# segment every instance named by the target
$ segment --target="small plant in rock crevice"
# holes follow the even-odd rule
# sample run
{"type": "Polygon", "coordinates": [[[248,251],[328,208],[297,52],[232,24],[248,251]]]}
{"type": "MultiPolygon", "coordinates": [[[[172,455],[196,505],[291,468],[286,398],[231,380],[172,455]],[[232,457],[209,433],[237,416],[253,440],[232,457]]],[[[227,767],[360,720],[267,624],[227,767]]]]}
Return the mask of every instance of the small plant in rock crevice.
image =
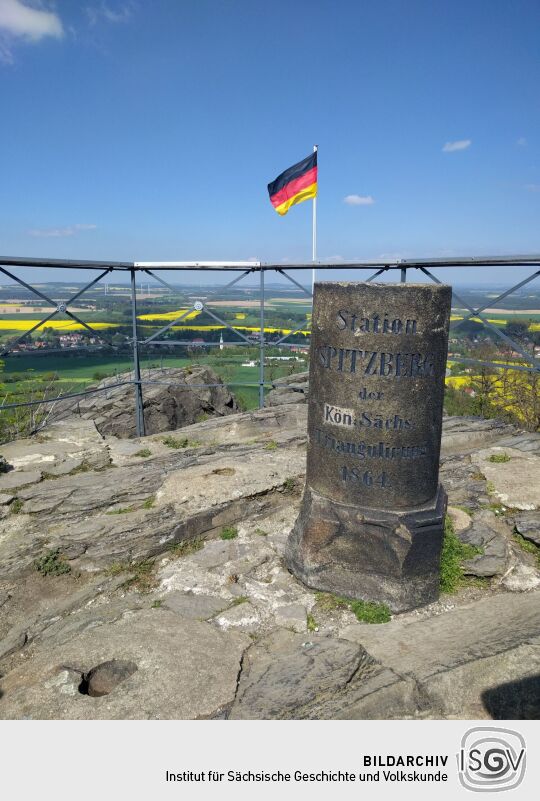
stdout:
{"type": "Polygon", "coordinates": [[[190,555],[200,550],[204,547],[204,540],[200,538],[196,538],[194,539],[181,541],[170,546],[169,552],[173,557],[178,558],[190,555]]]}
{"type": "Polygon", "coordinates": [[[513,538],[516,543],[524,552],[529,553],[535,556],[540,568],[540,547],[531,541],[522,536],[514,527],[513,538]]]}
{"type": "Polygon", "coordinates": [[[201,443],[196,440],[191,440],[186,437],[180,438],[169,435],[162,439],[162,443],[168,447],[174,449],[181,449],[198,447],[201,443]]]}
{"type": "Polygon", "coordinates": [[[138,562],[128,563],[116,563],[111,565],[104,573],[109,576],[117,576],[123,573],[127,573],[131,574],[122,585],[123,589],[133,588],[142,593],[147,593],[154,589],[157,583],[155,572],[156,565],[153,559],[146,559],[138,562]]]}
{"type": "Polygon", "coordinates": [[[388,623],[391,619],[391,613],[389,608],[385,604],[369,602],[358,600],[350,601],[350,606],[351,610],[359,621],[372,624],[388,623]]]}
{"type": "Polygon", "coordinates": [[[231,606],[237,606],[245,603],[249,601],[249,600],[248,596],[241,595],[241,596],[236,597],[232,602],[231,606]]]}
{"type": "Polygon", "coordinates": [[[391,610],[384,604],[350,599],[324,592],[318,592],[316,595],[317,607],[325,612],[330,612],[348,609],[353,612],[359,621],[371,624],[379,624],[391,621],[391,610]]]}
{"type": "Polygon", "coordinates": [[[506,463],[510,461],[511,459],[512,458],[505,453],[500,453],[502,454],[493,454],[489,457],[488,461],[492,463],[506,463]]]}
{"type": "Polygon", "coordinates": [[[19,497],[14,498],[9,507],[10,514],[19,514],[22,510],[23,506],[23,502],[19,497]]]}
{"type": "Polygon", "coordinates": [[[222,540],[230,540],[235,539],[238,535],[238,529],[233,526],[224,526],[221,531],[220,536],[222,540]]]}
{"type": "Polygon", "coordinates": [[[456,535],[451,518],[447,515],[445,519],[445,527],[442,551],[440,565],[440,593],[453,594],[464,584],[465,579],[462,562],[475,556],[483,553],[483,549],[463,542],[456,535]]]}
{"type": "Polygon", "coordinates": [[[34,561],[35,570],[45,576],[57,576],[71,572],[71,567],[67,562],[61,553],[59,548],[55,549],[51,549],[34,561]]]}

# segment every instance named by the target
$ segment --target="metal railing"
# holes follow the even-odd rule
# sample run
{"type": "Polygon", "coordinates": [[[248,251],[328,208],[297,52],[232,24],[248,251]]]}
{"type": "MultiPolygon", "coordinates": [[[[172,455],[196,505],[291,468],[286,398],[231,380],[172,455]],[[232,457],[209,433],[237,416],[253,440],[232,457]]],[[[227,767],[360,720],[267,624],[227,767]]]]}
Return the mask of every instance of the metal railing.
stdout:
{"type": "MultiPolygon", "coordinates": [[[[335,271],[351,270],[371,273],[365,280],[369,282],[397,270],[401,282],[406,282],[408,274],[412,271],[437,283],[444,283],[431,271],[439,268],[504,267],[533,267],[533,273],[476,309],[453,289],[453,297],[467,313],[465,317],[452,321],[451,328],[473,318],[482,322],[489,334],[512,348],[526,364],[504,363],[460,357],[459,363],[496,368],[540,373],[540,361],[484,316],[482,313],[540,276],[540,255],[509,256],[390,260],[358,262],[277,264],[256,262],[112,262],[11,257],[0,257],[0,272],[7,277],[53,307],[53,311],[6,345],[0,352],[0,357],[7,355],[27,336],[62,312],[86,329],[113,351],[121,349],[70,308],[75,301],[105,278],[112,275],[129,277],[131,312],[131,344],[133,364],[133,379],[106,386],[40,400],[0,404],[0,411],[25,406],[32,406],[83,397],[112,390],[113,386],[134,385],[134,407],[137,436],[143,436],[145,432],[143,386],[147,383],[141,374],[140,354],[142,348],[150,346],[188,346],[193,344],[191,340],[161,339],[164,335],[188,317],[193,311],[204,312],[240,339],[226,344],[254,346],[254,343],[236,327],[225,320],[208,307],[208,301],[234,286],[247,276],[259,275],[259,374],[258,387],[259,407],[263,408],[265,388],[271,385],[265,377],[265,355],[267,346],[294,347],[287,339],[308,329],[309,319],[295,330],[283,334],[276,342],[267,342],[265,335],[265,275],[273,273],[287,280],[311,300],[313,292],[288,273],[295,271],[310,271],[314,268],[335,271]],[[137,276],[148,276],[173,292],[178,291],[156,272],[179,273],[186,271],[232,273],[236,276],[225,285],[206,294],[205,301],[197,300],[178,317],[143,339],[139,339],[137,309],[137,276]],[[62,270],[91,270],[100,274],[67,300],[55,301],[40,289],[12,272],[14,268],[24,271],[33,268],[52,268],[62,270]]],[[[216,386],[208,384],[183,384],[179,386],[194,388],[216,386]]],[[[230,386],[254,386],[237,382],[226,382],[230,386]]],[[[219,344],[204,342],[203,347],[219,344]]]]}

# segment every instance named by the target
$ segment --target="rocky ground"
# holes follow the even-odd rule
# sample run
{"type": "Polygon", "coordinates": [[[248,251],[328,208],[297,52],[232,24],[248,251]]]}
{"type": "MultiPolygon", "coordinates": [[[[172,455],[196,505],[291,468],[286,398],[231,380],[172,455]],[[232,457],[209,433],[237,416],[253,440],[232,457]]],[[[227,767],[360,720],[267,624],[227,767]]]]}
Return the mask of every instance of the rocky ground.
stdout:
{"type": "Polygon", "coordinates": [[[466,575],[458,591],[423,609],[393,617],[389,623],[371,625],[358,621],[348,605],[305,588],[285,569],[280,555],[297,513],[305,466],[306,404],[284,403],[256,412],[209,419],[176,431],[127,440],[101,435],[91,420],[76,418],[56,422],[40,436],[3,446],[3,454],[14,469],[0,477],[0,718],[528,718],[540,715],[540,512],[540,435],[524,434],[497,422],[455,417],[445,421],[441,478],[449,494],[450,515],[460,540],[474,547],[463,566],[466,575]]]}
{"type": "Polygon", "coordinates": [[[266,394],[265,403],[267,407],[307,402],[309,387],[309,372],[303,372],[276,379],[272,381],[272,389],[266,394]]]}
{"type": "MultiPolygon", "coordinates": [[[[222,417],[238,411],[236,400],[213,369],[205,365],[194,365],[183,368],[153,368],[141,370],[143,385],[143,409],[146,434],[171,431],[214,416],[222,417]]],[[[136,437],[134,402],[133,370],[105,379],[97,385],[96,389],[104,390],[75,401],[56,402],[51,415],[53,419],[64,419],[73,417],[93,421],[99,433],[124,438],[136,437]]]]}

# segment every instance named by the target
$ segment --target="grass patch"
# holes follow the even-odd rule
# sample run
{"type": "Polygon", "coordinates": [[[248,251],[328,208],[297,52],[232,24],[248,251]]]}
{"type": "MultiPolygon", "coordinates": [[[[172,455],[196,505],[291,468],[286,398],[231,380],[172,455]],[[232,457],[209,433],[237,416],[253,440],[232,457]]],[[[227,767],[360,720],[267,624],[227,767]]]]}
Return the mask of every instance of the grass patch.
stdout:
{"type": "Polygon", "coordinates": [[[471,480],[476,481],[485,481],[485,476],[480,472],[476,472],[471,475],[471,480]]]}
{"type": "Polygon", "coordinates": [[[472,517],[474,510],[470,507],[465,505],[453,504],[452,506],[462,511],[472,517]]]}
{"type": "Polygon", "coordinates": [[[488,589],[491,585],[491,578],[489,577],[463,576],[462,587],[468,587],[482,589],[488,589]]]}
{"type": "Polygon", "coordinates": [[[374,624],[385,623],[390,621],[391,617],[390,609],[384,604],[370,602],[350,599],[323,592],[318,592],[315,596],[319,607],[322,611],[329,612],[347,609],[351,610],[355,615],[359,621],[374,624]]]}
{"type": "Polygon", "coordinates": [[[483,553],[483,549],[466,543],[462,543],[455,533],[451,518],[447,515],[445,518],[445,528],[442,552],[440,566],[440,589],[441,593],[452,594],[458,591],[465,581],[462,565],[462,561],[483,553]]]}
{"type": "Polygon", "coordinates": [[[230,540],[235,539],[238,535],[238,529],[233,526],[224,526],[221,531],[220,536],[222,540],[230,540]]]}
{"type": "Polygon", "coordinates": [[[371,624],[377,624],[386,623],[391,620],[391,613],[389,608],[384,604],[356,600],[349,603],[351,610],[359,621],[371,624]]]}
{"type": "Polygon", "coordinates": [[[494,454],[489,457],[488,461],[492,463],[504,463],[509,462],[511,457],[510,457],[505,453],[501,453],[503,454],[494,454]]]}
{"type": "Polygon", "coordinates": [[[294,478],[288,477],[290,478],[285,479],[283,486],[284,490],[288,492],[293,492],[296,487],[296,482],[294,478]]]}
{"type": "Polygon", "coordinates": [[[532,554],[536,557],[539,567],[540,565],[540,548],[534,543],[528,540],[520,534],[514,529],[513,538],[514,540],[522,550],[528,553],[532,554]]]}
{"type": "Polygon", "coordinates": [[[23,501],[19,498],[17,497],[13,499],[13,500],[9,506],[10,513],[15,514],[16,514],[20,513],[23,507],[23,501]]]}
{"type": "Polygon", "coordinates": [[[143,510],[144,509],[150,509],[154,507],[155,503],[155,498],[156,497],[152,496],[147,499],[146,499],[142,505],[143,510]]]}
{"type": "Polygon", "coordinates": [[[239,596],[233,600],[231,606],[236,606],[240,605],[249,601],[249,600],[248,596],[240,595],[242,596],[239,596]]]}
{"type": "Polygon", "coordinates": [[[35,569],[43,575],[46,576],[56,576],[69,573],[71,572],[71,567],[62,555],[59,548],[49,550],[42,556],[35,560],[34,565],[35,569]]]}
{"type": "Polygon", "coordinates": [[[278,444],[275,440],[271,440],[265,444],[264,447],[265,450],[275,450],[278,448],[278,444]]]}
{"type": "Polygon", "coordinates": [[[162,443],[168,447],[174,449],[184,449],[190,447],[198,447],[201,443],[196,440],[191,440],[186,437],[180,438],[169,435],[162,439],[162,443]]]}
{"type": "Polygon", "coordinates": [[[139,562],[131,563],[115,563],[109,566],[105,571],[105,575],[113,577],[126,573],[131,574],[122,585],[122,589],[133,588],[143,592],[149,592],[156,587],[156,581],[154,573],[155,563],[152,559],[146,559],[139,562]]]}
{"type": "Polygon", "coordinates": [[[201,550],[204,546],[204,540],[200,538],[189,540],[187,540],[173,544],[169,549],[169,552],[173,557],[178,558],[186,556],[201,550]]]}
{"type": "Polygon", "coordinates": [[[152,454],[151,450],[147,448],[145,448],[136,452],[134,455],[135,456],[142,458],[146,458],[151,456],[152,454]]]}
{"type": "Polygon", "coordinates": [[[162,607],[163,603],[163,600],[161,599],[157,599],[153,601],[151,605],[151,608],[158,608],[162,607]]]}
{"type": "Polygon", "coordinates": [[[349,602],[344,598],[325,592],[317,592],[315,596],[320,609],[325,612],[330,612],[349,608],[349,602]]]}
{"type": "Polygon", "coordinates": [[[117,576],[129,570],[129,565],[122,563],[112,563],[109,567],[105,569],[105,575],[113,577],[117,576]]]}
{"type": "Polygon", "coordinates": [[[495,492],[495,486],[493,482],[491,481],[487,481],[486,489],[489,494],[491,494],[495,492]]]}
{"type": "Polygon", "coordinates": [[[484,555],[484,548],[480,546],[476,546],[468,543],[461,543],[462,549],[462,559],[467,560],[471,559],[478,555],[484,555]]]}
{"type": "Polygon", "coordinates": [[[118,515],[130,513],[134,511],[133,507],[129,507],[119,508],[114,510],[108,511],[104,514],[109,515],[118,515]]]}
{"type": "Polygon", "coordinates": [[[318,630],[318,626],[315,619],[311,613],[307,613],[307,628],[308,632],[315,632],[318,630]]]}

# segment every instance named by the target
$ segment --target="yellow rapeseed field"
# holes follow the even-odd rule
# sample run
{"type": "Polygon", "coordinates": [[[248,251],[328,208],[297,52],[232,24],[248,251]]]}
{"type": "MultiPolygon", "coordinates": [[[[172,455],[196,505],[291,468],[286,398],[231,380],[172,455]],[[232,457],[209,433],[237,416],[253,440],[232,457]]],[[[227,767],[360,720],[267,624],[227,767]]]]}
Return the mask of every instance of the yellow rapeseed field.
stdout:
{"type": "MultiPolygon", "coordinates": [[[[166,322],[175,320],[179,317],[188,312],[188,309],[181,309],[170,312],[162,313],[152,313],[137,316],[139,320],[150,321],[157,320],[166,322]]],[[[196,318],[202,312],[195,310],[193,310],[188,313],[184,319],[188,320],[196,318]]]]}
{"type": "MultiPolygon", "coordinates": [[[[227,326],[216,324],[214,325],[184,325],[172,326],[173,330],[211,331],[226,330],[227,326]]],[[[291,329],[272,327],[265,327],[264,329],[265,333],[291,334],[295,329],[291,329]]],[[[234,325],[234,328],[240,331],[248,331],[257,333],[261,332],[259,327],[253,327],[234,325]]],[[[304,330],[296,332],[306,336],[310,335],[310,331],[304,330]]]]}
{"type": "MultiPolygon", "coordinates": [[[[39,326],[36,330],[42,330],[47,327],[62,332],[71,332],[81,330],[86,327],[74,321],[56,320],[53,319],[39,326]]],[[[28,319],[24,320],[6,319],[0,320],[0,330],[10,330],[24,332],[32,328],[35,324],[39,322],[39,319],[28,319]]],[[[88,325],[94,329],[99,330],[118,327],[119,324],[103,322],[89,322],[88,325]]]]}
{"type": "Polygon", "coordinates": [[[470,375],[464,376],[450,376],[446,377],[445,382],[448,385],[457,388],[462,388],[470,384],[474,377],[470,375]]]}

